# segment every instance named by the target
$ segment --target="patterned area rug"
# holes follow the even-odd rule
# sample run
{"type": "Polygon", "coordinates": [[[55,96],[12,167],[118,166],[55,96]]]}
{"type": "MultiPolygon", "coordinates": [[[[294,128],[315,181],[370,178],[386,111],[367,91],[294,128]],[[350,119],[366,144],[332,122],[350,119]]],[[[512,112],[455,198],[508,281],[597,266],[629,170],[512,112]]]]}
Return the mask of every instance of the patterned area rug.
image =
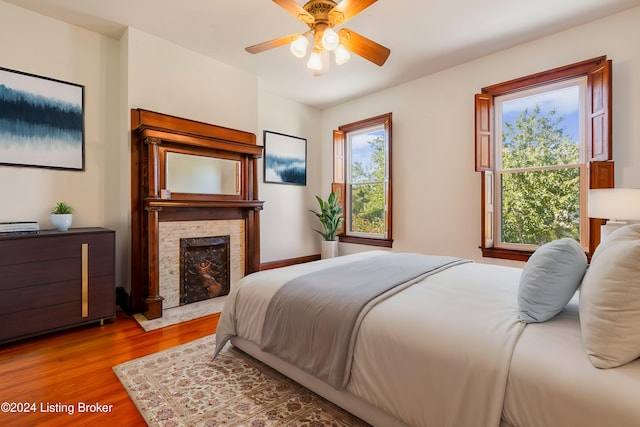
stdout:
{"type": "Polygon", "coordinates": [[[364,422],[292,381],[228,344],[215,360],[211,362],[211,355],[215,346],[215,336],[211,335],[183,345],[115,366],[113,369],[149,426],[207,426],[245,426],[249,427],[278,426],[368,426],[364,422]]]}

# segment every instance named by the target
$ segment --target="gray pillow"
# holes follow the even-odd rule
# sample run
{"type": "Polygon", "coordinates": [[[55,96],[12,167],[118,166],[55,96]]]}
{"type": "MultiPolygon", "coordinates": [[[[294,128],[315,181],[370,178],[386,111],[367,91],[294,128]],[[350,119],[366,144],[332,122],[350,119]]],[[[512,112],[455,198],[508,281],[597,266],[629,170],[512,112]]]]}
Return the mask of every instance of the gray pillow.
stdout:
{"type": "Polygon", "coordinates": [[[576,240],[569,238],[563,238],[543,245],[532,254],[523,270],[518,291],[518,317],[523,323],[544,322],[552,318],[564,308],[573,296],[580,285],[587,268],[587,259],[583,249],[576,240]]]}

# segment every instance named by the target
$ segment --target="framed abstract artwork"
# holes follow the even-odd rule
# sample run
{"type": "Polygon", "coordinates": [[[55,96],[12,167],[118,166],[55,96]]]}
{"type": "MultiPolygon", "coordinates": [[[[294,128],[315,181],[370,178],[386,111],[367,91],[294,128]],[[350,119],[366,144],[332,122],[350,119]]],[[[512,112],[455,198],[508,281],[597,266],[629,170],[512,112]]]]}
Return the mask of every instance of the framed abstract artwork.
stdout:
{"type": "Polygon", "coordinates": [[[0,165],[6,165],[75,170],[84,170],[84,86],[76,84],[8,69],[0,68],[0,165]]]}
{"type": "Polygon", "coordinates": [[[306,185],[306,139],[269,131],[264,131],[264,182],[295,185],[306,185]]]}

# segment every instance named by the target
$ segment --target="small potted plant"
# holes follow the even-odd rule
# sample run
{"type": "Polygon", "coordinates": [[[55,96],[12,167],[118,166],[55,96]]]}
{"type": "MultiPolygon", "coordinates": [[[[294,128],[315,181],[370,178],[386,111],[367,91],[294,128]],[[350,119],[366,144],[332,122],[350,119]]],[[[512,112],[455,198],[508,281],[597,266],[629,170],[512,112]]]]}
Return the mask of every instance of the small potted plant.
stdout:
{"type": "Polygon", "coordinates": [[[71,225],[72,221],[72,213],[73,209],[65,202],[57,202],[51,211],[51,219],[53,226],[59,231],[68,231],[71,225]]]}
{"type": "Polygon", "coordinates": [[[319,212],[309,209],[319,220],[323,226],[323,230],[313,230],[321,234],[323,238],[321,253],[321,258],[330,258],[338,255],[338,242],[336,239],[337,230],[343,222],[341,205],[339,204],[337,192],[332,192],[326,201],[317,196],[315,196],[320,208],[319,212]]]}

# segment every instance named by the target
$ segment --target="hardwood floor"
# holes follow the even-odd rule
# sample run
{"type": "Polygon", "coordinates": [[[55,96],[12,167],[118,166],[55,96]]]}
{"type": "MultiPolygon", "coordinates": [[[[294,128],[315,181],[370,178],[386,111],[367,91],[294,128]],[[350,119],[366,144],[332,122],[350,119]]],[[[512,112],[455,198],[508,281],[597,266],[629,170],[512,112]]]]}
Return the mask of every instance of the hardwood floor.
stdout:
{"type": "Polygon", "coordinates": [[[0,405],[0,425],[17,426],[145,426],[145,423],[112,370],[115,365],[197,339],[215,332],[219,318],[217,314],[153,331],[145,332],[134,319],[119,311],[116,320],[102,325],[91,325],[5,345],[0,345],[0,405]],[[12,404],[14,409],[24,411],[29,408],[30,413],[7,413],[5,402],[12,404]],[[97,403],[108,412],[87,412],[97,403]],[[78,412],[84,403],[87,407],[83,413],[78,412]]]}

